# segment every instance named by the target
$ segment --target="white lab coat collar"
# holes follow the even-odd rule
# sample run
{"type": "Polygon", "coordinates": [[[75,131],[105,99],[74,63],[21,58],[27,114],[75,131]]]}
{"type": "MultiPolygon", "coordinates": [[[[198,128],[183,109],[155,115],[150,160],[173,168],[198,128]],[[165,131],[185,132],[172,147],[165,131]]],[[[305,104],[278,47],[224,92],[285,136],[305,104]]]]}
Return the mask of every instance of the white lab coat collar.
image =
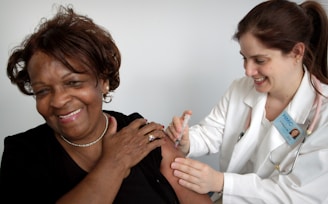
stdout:
{"type": "Polygon", "coordinates": [[[312,87],[310,74],[308,73],[307,69],[304,69],[304,75],[302,81],[298,90],[290,103],[286,109],[289,115],[293,118],[296,123],[303,124],[305,123],[307,119],[312,107],[315,100],[316,94],[313,87],[312,87]]]}
{"type": "MultiPolygon", "coordinates": [[[[308,107],[312,107],[315,100],[316,95],[311,83],[311,78],[307,70],[308,69],[304,69],[304,75],[300,85],[295,95],[290,103],[285,110],[287,111],[289,115],[293,118],[296,123],[303,124],[305,123],[311,110],[312,109],[308,107]]],[[[248,105],[249,107],[253,109],[257,108],[258,103],[262,100],[266,101],[267,95],[267,94],[257,92],[254,87],[250,92],[244,99],[244,103],[248,105]]]]}

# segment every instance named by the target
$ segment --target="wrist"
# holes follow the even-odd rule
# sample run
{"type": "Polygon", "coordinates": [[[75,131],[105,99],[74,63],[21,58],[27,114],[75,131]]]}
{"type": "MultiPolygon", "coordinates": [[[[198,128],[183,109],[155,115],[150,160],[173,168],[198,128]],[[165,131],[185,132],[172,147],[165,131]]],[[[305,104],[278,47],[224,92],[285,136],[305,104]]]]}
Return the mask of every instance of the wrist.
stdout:
{"type": "Polygon", "coordinates": [[[218,187],[218,193],[221,193],[222,195],[224,188],[224,173],[220,172],[219,172],[218,187]]]}
{"type": "Polygon", "coordinates": [[[185,145],[181,148],[181,150],[184,154],[185,156],[189,154],[190,150],[190,143],[185,145]]]}

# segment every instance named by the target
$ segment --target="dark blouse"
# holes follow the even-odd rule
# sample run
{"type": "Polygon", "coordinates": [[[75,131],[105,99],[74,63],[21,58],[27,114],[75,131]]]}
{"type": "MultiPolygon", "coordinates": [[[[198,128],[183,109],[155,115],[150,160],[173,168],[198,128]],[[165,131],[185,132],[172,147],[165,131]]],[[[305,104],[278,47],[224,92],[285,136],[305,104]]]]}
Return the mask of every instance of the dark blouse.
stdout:
{"type": "MultiPolygon", "coordinates": [[[[4,141],[4,150],[1,163],[0,176],[0,203],[53,203],[63,195],[69,191],[85,177],[87,173],[77,165],[62,147],[56,139],[53,131],[46,123],[22,133],[17,134],[13,136],[6,137],[4,141]]],[[[164,176],[160,173],[161,149],[157,148],[134,167],[131,170],[130,174],[123,182],[114,202],[115,203],[140,203],[144,204],[148,203],[157,204],[166,203],[170,204],[179,203],[174,191],[164,176]]],[[[116,118],[118,125],[118,131],[127,125],[135,119],[142,117],[138,113],[134,113],[128,116],[114,111],[104,111],[116,118]]]]}

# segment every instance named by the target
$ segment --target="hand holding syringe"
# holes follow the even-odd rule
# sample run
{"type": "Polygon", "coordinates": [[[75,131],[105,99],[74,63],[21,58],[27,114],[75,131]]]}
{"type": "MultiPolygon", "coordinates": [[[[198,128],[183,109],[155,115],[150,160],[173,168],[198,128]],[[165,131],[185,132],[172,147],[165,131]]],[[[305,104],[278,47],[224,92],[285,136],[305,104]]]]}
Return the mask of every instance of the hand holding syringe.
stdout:
{"type": "Polygon", "coordinates": [[[185,114],[184,117],[182,128],[182,129],[179,135],[177,140],[175,142],[175,147],[177,148],[180,143],[181,139],[182,139],[183,135],[184,132],[186,127],[187,127],[189,119],[190,119],[190,115],[189,114],[185,114]]]}

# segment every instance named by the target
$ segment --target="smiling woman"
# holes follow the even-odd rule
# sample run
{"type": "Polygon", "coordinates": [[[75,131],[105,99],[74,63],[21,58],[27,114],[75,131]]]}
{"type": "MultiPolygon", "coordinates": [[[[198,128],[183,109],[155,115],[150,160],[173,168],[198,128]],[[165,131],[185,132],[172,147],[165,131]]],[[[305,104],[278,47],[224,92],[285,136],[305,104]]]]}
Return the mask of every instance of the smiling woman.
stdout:
{"type": "Polygon", "coordinates": [[[103,110],[103,101],[110,101],[110,93],[120,85],[119,70],[121,62],[120,54],[109,32],[94,23],[92,19],[75,13],[71,7],[60,7],[57,14],[51,19],[44,21],[33,34],[28,37],[20,46],[15,48],[8,61],[7,72],[12,83],[17,85],[23,94],[35,96],[37,112],[45,119],[45,123],[21,133],[5,138],[0,174],[0,203],[141,203],[211,203],[210,198],[204,194],[198,194],[179,185],[170,168],[170,163],[175,157],[182,156],[174,147],[173,143],[166,139],[162,125],[154,122],[149,122],[137,113],[127,115],[114,111],[103,110]]]}
{"type": "Polygon", "coordinates": [[[196,160],[188,158],[177,158],[171,165],[174,170],[174,175],[180,178],[179,183],[184,186],[200,193],[217,192],[213,195],[221,196],[224,203],[328,203],[328,192],[326,185],[328,178],[328,167],[327,163],[328,151],[327,133],[328,129],[328,69],[327,64],[328,20],[327,15],[322,6],[316,1],[307,0],[300,4],[286,0],[268,0],[261,3],[252,8],[241,20],[233,37],[239,43],[244,62],[245,77],[234,80],[219,102],[204,119],[197,124],[190,127],[188,131],[181,132],[182,128],[183,115],[193,113],[188,109],[179,117],[173,117],[172,123],[167,127],[167,133],[174,142],[183,133],[182,139],[178,148],[187,156],[194,157],[214,153],[219,153],[218,159],[220,170],[217,171],[205,164],[196,160]]]}

